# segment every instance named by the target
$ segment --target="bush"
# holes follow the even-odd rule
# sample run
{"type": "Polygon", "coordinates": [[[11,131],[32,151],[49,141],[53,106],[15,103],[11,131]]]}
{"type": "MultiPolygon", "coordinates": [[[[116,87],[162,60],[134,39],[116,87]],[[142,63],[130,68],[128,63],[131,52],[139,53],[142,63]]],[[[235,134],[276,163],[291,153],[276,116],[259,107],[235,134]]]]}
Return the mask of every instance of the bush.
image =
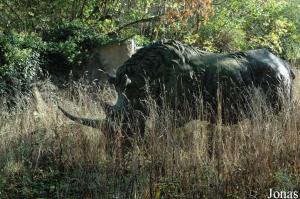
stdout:
{"type": "Polygon", "coordinates": [[[297,0],[293,0],[289,2],[281,0],[272,0],[263,2],[256,0],[250,0],[246,2],[242,2],[237,0],[230,0],[215,6],[215,15],[209,19],[209,21],[202,26],[197,34],[198,38],[192,43],[196,43],[206,50],[221,52],[228,52],[258,48],[268,48],[273,52],[290,61],[300,59],[300,33],[299,35],[300,19],[297,9],[298,7],[297,0]]]}
{"type": "Polygon", "coordinates": [[[0,39],[0,95],[5,95],[11,97],[15,97],[19,94],[28,92],[31,86],[32,82],[36,79],[38,74],[41,72],[40,67],[41,61],[40,57],[40,53],[44,47],[42,40],[38,37],[32,34],[19,33],[11,32],[6,32],[1,34],[0,39]]]}
{"type": "Polygon", "coordinates": [[[91,54],[91,50],[97,47],[100,47],[114,40],[107,35],[99,33],[96,28],[93,28],[82,23],[83,22],[74,21],[72,22],[60,22],[54,27],[43,32],[43,40],[47,43],[47,47],[44,55],[47,62],[44,68],[52,74],[58,76],[64,75],[68,75],[71,70],[80,71],[87,62],[91,54]]]}

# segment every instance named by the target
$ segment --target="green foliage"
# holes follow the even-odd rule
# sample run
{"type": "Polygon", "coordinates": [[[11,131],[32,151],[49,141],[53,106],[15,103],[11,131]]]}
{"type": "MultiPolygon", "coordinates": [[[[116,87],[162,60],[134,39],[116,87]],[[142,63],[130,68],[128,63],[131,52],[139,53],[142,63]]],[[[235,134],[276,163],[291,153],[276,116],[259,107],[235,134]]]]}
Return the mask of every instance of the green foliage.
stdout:
{"type": "Polygon", "coordinates": [[[142,35],[137,35],[133,38],[137,46],[145,46],[150,44],[151,42],[151,40],[149,38],[142,35]]]}
{"type": "Polygon", "coordinates": [[[182,1],[178,0],[169,0],[165,1],[155,0],[121,0],[99,1],[93,0],[89,1],[83,0],[74,0],[68,1],[54,0],[50,2],[45,0],[35,0],[28,2],[28,0],[4,0],[0,2],[0,28],[5,28],[9,27],[18,31],[39,32],[56,25],[57,21],[80,21],[98,30],[103,34],[115,33],[126,37],[133,35],[142,35],[151,39],[151,40],[158,39],[162,37],[174,38],[180,38],[191,30],[198,29],[200,20],[207,17],[211,12],[211,0],[205,0],[200,1],[192,0],[186,0],[182,1]]]}
{"type": "MultiPolygon", "coordinates": [[[[80,71],[82,67],[86,64],[91,54],[92,49],[113,42],[118,39],[110,37],[106,34],[102,34],[97,30],[79,21],[74,21],[72,22],[61,22],[51,28],[43,30],[42,38],[36,35],[38,34],[24,33],[25,32],[18,33],[9,30],[2,34],[0,40],[0,94],[7,94],[10,96],[16,96],[17,94],[24,93],[28,91],[32,82],[36,79],[38,74],[42,68],[47,71],[52,75],[63,77],[68,75],[70,70],[80,71]]],[[[83,74],[77,74],[78,77],[83,74]]]]}
{"type": "Polygon", "coordinates": [[[0,2],[0,31],[8,30],[20,32],[18,33],[5,34],[1,39],[0,60],[1,73],[0,93],[7,93],[13,90],[26,91],[29,83],[33,78],[40,65],[52,74],[61,74],[68,75],[70,70],[81,70],[89,58],[92,49],[117,40],[133,36],[139,45],[147,45],[153,40],[164,38],[178,39],[190,44],[195,44],[208,51],[221,52],[235,51],[259,48],[267,48],[288,60],[300,62],[300,29],[299,0],[271,0],[267,1],[255,0],[243,1],[233,0],[214,2],[213,8],[215,15],[211,16],[211,6],[207,0],[199,1],[176,1],[138,0],[133,2],[128,0],[98,1],[94,0],[90,1],[81,0],[75,1],[66,1],[54,0],[49,3],[48,1],[4,0],[0,2]],[[194,8],[203,4],[203,9],[196,12],[194,8]],[[41,34],[42,40],[36,36],[41,34]]]}
{"type": "Polygon", "coordinates": [[[76,42],[80,44],[85,48],[92,48],[96,46],[103,45],[109,42],[110,38],[106,34],[102,34],[94,28],[83,23],[79,21],[70,21],[72,22],[65,21],[61,21],[53,27],[43,32],[43,37],[44,41],[51,42],[65,42],[72,39],[76,42]]]}
{"type": "MultiPolygon", "coordinates": [[[[299,0],[288,1],[280,0],[272,0],[268,1],[252,0],[246,1],[230,0],[215,6],[215,15],[209,19],[209,21],[203,25],[197,34],[198,39],[192,43],[197,43],[205,49],[212,51],[217,51],[222,52],[243,50],[257,48],[267,48],[287,59],[291,60],[300,58],[300,34],[299,32],[300,26],[299,22],[300,18],[297,12],[299,8],[299,0]]],[[[192,36],[188,35],[185,39],[192,36]]]]}
{"type": "Polygon", "coordinates": [[[30,32],[44,32],[55,27],[57,31],[63,31],[62,35],[58,32],[53,31],[47,36],[53,36],[52,42],[66,42],[58,46],[53,44],[50,51],[56,54],[64,53],[65,63],[78,65],[79,61],[85,59],[81,51],[88,48],[91,39],[86,37],[98,38],[87,29],[94,29],[103,36],[113,34],[124,38],[137,34],[138,43],[146,44],[153,40],[157,40],[161,38],[169,38],[182,40],[190,44],[196,44],[207,50],[223,52],[265,47],[290,60],[300,60],[300,29],[299,0],[271,0],[265,1],[257,0],[241,1],[237,0],[219,1],[211,1],[206,0],[198,1],[184,1],[174,0],[170,1],[146,0],[138,0],[134,1],[126,0],[96,1],[75,0],[67,1],[54,0],[50,2],[43,0],[39,1],[34,0],[29,3],[27,0],[2,0],[0,4],[0,30],[7,28],[30,32]],[[67,41],[68,35],[76,32],[81,34],[75,37],[71,36],[73,41],[67,41]],[[57,25],[57,20],[71,23],[57,25]],[[81,47],[83,41],[87,41],[87,46],[81,47]],[[212,9],[216,15],[211,17],[212,9]],[[79,30],[79,26],[84,29],[79,30]],[[77,55],[81,58],[76,59],[77,55]]]}
{"type": "Polygon", "coordinates": [[[30,0],[32,1],[24,0],[2,0],[0,3],[0,26],[5,28],[9,27],[18,31],[25,31],[29,32],[43,30],[43,29],[51,27],[61,20],[73,20],[77,18],[83,17],[84,7],[88,8],[92,1],[83,1],[85,0],[78,1],[70,0],[72,1],[50,0],[52,1],[42,0],[30,0]]]}
{"type": "Polygon", "coordinates": [[[46,49],[44,55],[46,62],[45,68],[51,72],[54,68],[58,68],[57,72],[61,72],[61,68],[68,72],[72,69],[79,69],[85,64],[86,64],[91,54],[91,50],[97,47],[99,47],[113,41],[107,34],[102,34],[95,29],[81,22],[77,21],[71,22],[61,22],[52,28],[44,31],[43,34],[43,39],[46,43],[46,49]]]}
{"type": "Polygon", "coordinates": [[[300,7],[300,0],[290,0],[289,2],[283,11],[284,15],[289,21],[290,26],[289,29],[288,35],[283,39],[284,47],[286,56],[293,61],[298,62],[299,65],[300,63],[300,17],[299,13],[300,7]]]}
{"type": "Polygon", "coordinates": [[[23,33],[8,32],[1,35],[0,40],[0,94],[3,95],[16,96],[18,92],[24,93],[28,91],[32,83],[37,76],[40,71],[40,63],[41,65],[40,55],[39,51],[43,48],[43,43],[40,38],[39,38],[34,35],[23,33]]]}

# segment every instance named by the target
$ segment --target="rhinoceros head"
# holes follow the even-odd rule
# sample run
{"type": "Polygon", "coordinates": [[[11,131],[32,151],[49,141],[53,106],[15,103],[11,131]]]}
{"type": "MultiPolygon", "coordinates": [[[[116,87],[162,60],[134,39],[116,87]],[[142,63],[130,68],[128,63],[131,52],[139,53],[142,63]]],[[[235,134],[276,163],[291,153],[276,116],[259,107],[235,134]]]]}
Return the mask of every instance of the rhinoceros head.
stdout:
{"type": "Polygon", "coordinates": [[[106,103],[104,105],[104,110],[106,114],[107,118],[108,119],[92,119],[75,116],[69,113],[60,106],[57,107],[63,112],[63,114],[66,116],[70,119],[78,123],[95,128],[100,128],[104,125],[103,124],[111,126],[114,124],[108,124],[110,123],[118,119],[116,118],[128,117],[129,113],[128,112],[132,113],[133,109],[132,108],[132,101],[135,101],[134,96],[138,95],[138,91],[130,79],[127,75],[128,74],[118,74],[117,76],[109,75],[108,76],[108,81],[114,85],[117,92],[117,99],[114,105],[110,105],[106,103]]]}
{"type": "Polygon", "coordinates": [[[118,95],[117,96],[117,100],[114,106],[110,107],[116,109],[124,109],[127,105],[129,102],[129,101],[126,95],[126,89],[129,84],[131,84],[131,80],[129,78],[126,74],[123,75],[119,78],[118,78],[115,76],[109,74],[108,77],[108,79],[109,83],[113,84],[115,87],[118,95]]]}

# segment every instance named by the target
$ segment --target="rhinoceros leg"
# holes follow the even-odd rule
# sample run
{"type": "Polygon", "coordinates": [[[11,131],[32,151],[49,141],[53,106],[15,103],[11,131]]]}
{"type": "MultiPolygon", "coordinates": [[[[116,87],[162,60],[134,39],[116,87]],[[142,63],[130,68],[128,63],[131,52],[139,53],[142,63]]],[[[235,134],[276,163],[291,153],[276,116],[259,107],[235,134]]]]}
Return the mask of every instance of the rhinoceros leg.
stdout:
{"type": "Polygon", "coordinates": [[[62,108],[63,107],[58,106],[58,108],[62,111],[64,115],[73,121],[74,121],[83,125],[89,126],[95,128],[100,128],[103,123],[103,120],[99,119],[95,119],[83,118],[75,116],[69,113],[62,108]]]}

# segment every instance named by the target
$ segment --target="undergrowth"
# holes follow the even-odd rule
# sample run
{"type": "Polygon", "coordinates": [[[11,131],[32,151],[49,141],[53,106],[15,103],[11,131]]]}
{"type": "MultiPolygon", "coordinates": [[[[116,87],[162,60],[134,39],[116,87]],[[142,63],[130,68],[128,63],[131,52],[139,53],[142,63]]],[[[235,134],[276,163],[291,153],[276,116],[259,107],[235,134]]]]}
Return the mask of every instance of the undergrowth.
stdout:
{"type": "Polygon", "coordinates": [[[147,198],[151,199],[176,198],[266,198],[270,188],[274,190],[299,191],[300,183],[300,103],[297,95],[293,100],[292,104],[277,115],[267,111],[260,112],[261,104],[256,104],[258,111],[254,119],[246,119],[235,125],[210,125],[206,122],[198,120],[190,122],[181,128],[175,128],[167,109],[163,114],[154,103],[149,102],[152,111],[148,120],[145,137],[134,135],[132,139],[132,147],[126,154],[122,155],[120,142],[122,138],[118,133],[111,136],[106,136],[105,129],[94,129],[70,122],[57,108],[57,102],[73,113],[83,116],[105,118],[100,100],[113,101],[114,91],[108,87],[93,90],[93,96],[89,86],[78,84],[63,91],[53,90],[49,83],[43,83],[34,93],[32,99],[26,102],[26,108],[15,109],[13,113],[6,109],[5,105],[1,105],[0,132],[0,198],[147,198]],[[208,152],[209,136],[214,133],[212,141],[213,152],[211,158],[208,152]]]}

